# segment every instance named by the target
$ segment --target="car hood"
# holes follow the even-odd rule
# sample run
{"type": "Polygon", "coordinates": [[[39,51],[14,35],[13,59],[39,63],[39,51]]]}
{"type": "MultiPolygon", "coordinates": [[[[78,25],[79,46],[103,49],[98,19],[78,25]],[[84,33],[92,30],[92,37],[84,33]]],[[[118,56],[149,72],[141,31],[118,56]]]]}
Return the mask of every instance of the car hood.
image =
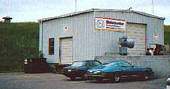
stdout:
{"type": "Polygon", "coordinates": [[[67,66],[69,67],[64,67],[64,69],[78,69],[83,70],[87,70],[87,67],[85,66],[67,66]]]}
{"type": "Polygon", "coordinates": [[[102,66],[104,65],[100,66],[94,67],[88,70],[89,71],[100,71],[107,72],[120,71],[121,70],[120,67],[107,66],[102,66]]]}
{"type": "Polygon", "coordinates": [[[139,72],[140,70],[143,71],[150,70],[151,72],[152,69],[148,67],[135,66],[133,68],[138,70],[139,72]]]}
{"type": "MultiPolygon", "coordinates": [[[[116,66],[102,66],[104,65],[100,66],[94,67],[88,70],[89,71],[97,71],[110,72],[121,71],[122,69],[122,67],[116,66]]],[[[152,71],[152,69],[150,68],[137,66],[132,67],[134,68],[134,71],[144,71],[149,70],[147,71],[152,71]]]]}

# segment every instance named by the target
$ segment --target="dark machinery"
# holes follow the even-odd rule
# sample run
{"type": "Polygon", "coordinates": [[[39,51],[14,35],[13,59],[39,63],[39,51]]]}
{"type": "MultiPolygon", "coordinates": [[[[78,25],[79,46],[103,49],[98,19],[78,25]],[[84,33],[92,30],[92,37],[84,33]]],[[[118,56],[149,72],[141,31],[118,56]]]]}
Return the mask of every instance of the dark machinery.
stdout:
{"type": "Polygon", "coordinates": [[[127,55],[128,51],[127,53],[127,48],[134,48],[135,42],[133,41],[135,40],[129,39],[125,36],[121,38],[119,38],[119,43],[121,47],[119,47],[120,56],[121,55],[127,55]]]}
{"type": "Polygon", "coordinates": [[[50,70],[45,58],[28,58],[24,60],[24,72],[27,73],[43,73],[50,72],[50,70]]]}

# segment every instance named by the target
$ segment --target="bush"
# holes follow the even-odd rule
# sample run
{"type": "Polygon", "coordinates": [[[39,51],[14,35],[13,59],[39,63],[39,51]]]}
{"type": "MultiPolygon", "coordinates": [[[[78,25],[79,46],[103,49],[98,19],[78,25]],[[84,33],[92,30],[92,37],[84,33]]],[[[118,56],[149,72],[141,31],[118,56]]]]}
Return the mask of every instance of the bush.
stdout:
{"type": "Polygon", "coordinates": [[[38,31],[38,23],[0,23],[0,62],[0,72],[4,72],[4,71],[8,72],[17,71],[23,71],[23,60],[28,57],[38,57],[38,38],[39,40],[38,31]]]}

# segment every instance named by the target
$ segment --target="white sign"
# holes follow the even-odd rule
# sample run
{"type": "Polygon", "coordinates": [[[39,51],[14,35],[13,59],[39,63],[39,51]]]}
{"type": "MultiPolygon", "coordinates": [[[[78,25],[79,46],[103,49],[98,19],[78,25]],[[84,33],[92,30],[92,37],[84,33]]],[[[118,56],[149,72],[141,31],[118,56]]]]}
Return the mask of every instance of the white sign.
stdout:
{"type": "Polygon", "coordinates": [[[95,20],[95,26],[96,30],[101,30],[116,31],[126,31],[126,23],[124,19],[116,19],[108,18],[96,17],[95,20]]]}

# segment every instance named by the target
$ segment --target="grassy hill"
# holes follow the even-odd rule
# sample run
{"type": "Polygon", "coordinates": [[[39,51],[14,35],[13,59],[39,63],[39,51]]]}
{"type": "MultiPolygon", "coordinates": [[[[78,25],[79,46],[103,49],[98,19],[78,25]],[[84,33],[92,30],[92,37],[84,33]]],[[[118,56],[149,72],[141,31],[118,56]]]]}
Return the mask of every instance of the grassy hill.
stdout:
{"type": "Polygon", "coordinates": [[[170,46],[170,25],[165,25],[164,28],[165,32],[164,30],[165,34],[165,44],[169,44],[170,46]]]}
{"type": "Polygon", "coordinates": [[[38,23],[9,23],[11,24],[0,23],[0,72],[13,71],[22,71],[23,69],[23,59],[25,59],[27,57],[37,57],[38,55],[38,23]]]}

